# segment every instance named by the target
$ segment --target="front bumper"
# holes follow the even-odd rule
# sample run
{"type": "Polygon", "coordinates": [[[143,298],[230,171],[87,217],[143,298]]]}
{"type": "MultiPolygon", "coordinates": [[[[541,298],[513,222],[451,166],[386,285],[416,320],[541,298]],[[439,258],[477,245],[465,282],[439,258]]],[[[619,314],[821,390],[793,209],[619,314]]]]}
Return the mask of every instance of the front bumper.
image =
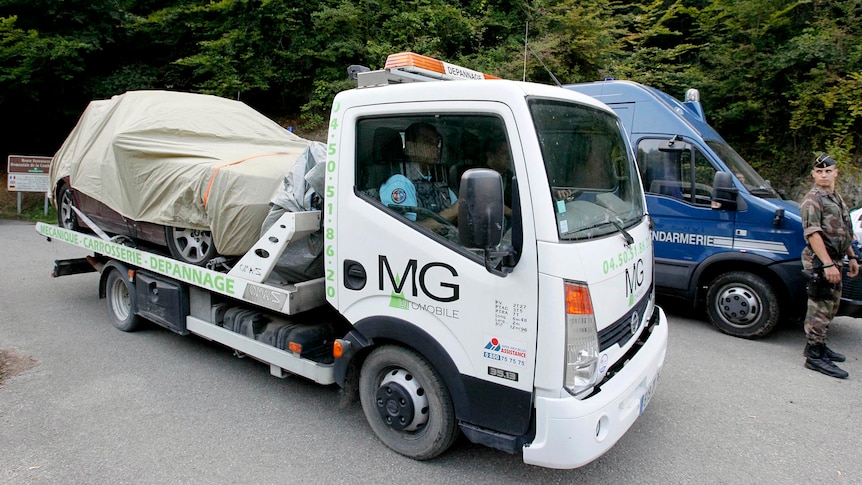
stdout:
{"type": "Polygon", "coordinates": [[[525,463],[544,467],[566,469],[579,467],[588,464],[606,452],[619,440],[638,418],[654,390],[665,360],[668,338],[668,324],[666,316],[660,307],[655,307],[660,322],[652,327],[650,337],[631,361],[612,378],[601,385],[601,392],[582,400],[573,397],[555,398],[537,397],[535,401],[536,421],[536,438],[523,448],[523,459],[525,463]]]}

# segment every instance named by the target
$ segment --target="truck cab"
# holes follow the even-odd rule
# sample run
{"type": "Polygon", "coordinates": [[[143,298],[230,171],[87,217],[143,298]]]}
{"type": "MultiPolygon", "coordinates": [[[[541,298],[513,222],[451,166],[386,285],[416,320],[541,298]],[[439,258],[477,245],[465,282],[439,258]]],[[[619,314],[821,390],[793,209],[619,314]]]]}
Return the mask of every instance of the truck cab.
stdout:
{"type": "MultiPolygon", "coordinates": [[[[616,114],[591,98],[555,87],[499,80],[372,86],[340,93],[335,99],[329,135],[331,159],[324,222],[327,227],[327,299],[355,328],[344,340],[349,351],[338,363],[364,359],[373,343],[395,342],[423,353],[447,385],[461,430],[469,439],[512,452],[522,448],[525,462],[563,468],[583,465],[616,441],[647,404],[663,361],[667,337],[660,308],[655,306],[651,272],[652,246],[641,185],[631,149],[616,114]],[[395,193],[391,180],[408,175],[409,130],[416,122],[432,127],[439,137],[435,161],[422,175],[451,188],[459,203],[475,207],[460,207],[457,227],[395,193]],[[479,176],[494,179],[491,193],[478,204],[470,181],[479,176]],[[503,146],[509,168],[489,170],[488,153],[503,146]],[[583,179],[588,162],[603,167],[598,180],[583,179]],[[498,211],[502,223],[488,222],[486,214],[498,211]],[[477,244],[483,233],[497,235],[477,244]]],[[[374,420],[375,409],[365,409],[378,436],[393,435],[392,447],[398,449],[398,426],[374,420]]],[[[378,382],[366,391],[377,392],[378,382]]],[[[407,384],[400,387],[412,396],[407,384]]]]}
{"type": "Polygon", "coordinates": [[[688,90],[685,103],[652,87],[628,81],[609,80],[565,86],[571,90],[589,95],[611,107],[620,117],[635,149],[646,195],[648,210],[653,223],[652,236],[655,248],[657,290],[663,294],[688,300],[694,304],[705,303],[710,322],[724,333],[749,338],[765,336],[783,319],[798,319],[805,315],[807,297],[800,256],[805,243],[797,203],[784,199],[708,124],[696,90],[688,90]]]}

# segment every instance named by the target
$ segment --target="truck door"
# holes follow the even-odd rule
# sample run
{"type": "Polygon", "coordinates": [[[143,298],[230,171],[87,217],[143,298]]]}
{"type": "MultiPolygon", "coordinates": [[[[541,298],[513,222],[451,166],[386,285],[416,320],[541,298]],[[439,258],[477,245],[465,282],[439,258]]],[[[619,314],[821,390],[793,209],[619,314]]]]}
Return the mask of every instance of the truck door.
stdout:
{"type": "Polygon", "coordinates": [[[343,131],[336,149],[344,162],[355,154],[353,167],[343,162],[339,168],[337,212],[324,220],[334,222],[337,251],[330,253],[335,261],[327,262],[327,275],[336,281],[330,300],[360,332],[376,332],[379,339],[396,339],[429,358],[432,345],[420,339],[427,335],[443,348],[459,374],[448,378],[463,382],[466,396],[455,396],[459,419],[512,435],[522,435],[529,427],[536,345],[538,303],[536,246],[526,247],[519,241],[536,239],[529,224],[522,224],[517,214],[531,214],[530,197],[517,197],[528,192],[526,181],[513,176],[527,170],[511,110],[501,103],[459,102],[453,113],[453,103],[423,102],[357,107],[347,110],[338,122],[343,131]],[[482,255],[459,244],[457,222],[447,208],[456,199],[462,172],[477,167],[493,168],[502,174],[508,215],[503,241],[518,247],[519,260],[506,277],[487,271],[482,255]],[[421,126],[422,138],[436,137],[432,149],[413,147],[416,126],[421,126]],[[500,402],[523,404],[521,415],[500,414],[513,406],[498,406],[500,402]],[[491,156],[495,151],[505,154],[507,169],[491,156]]]}
{"type": "Polygon", "coordinates": [[[712,184],[716,169],[698,147],[677,135],[671,139],[643,138],[637,141],[637,157],[646,195],[648,210],[654,223],[653,234],[656,263],[656,285],[675,290],[688,290],[691,286],[691,277],[698,264],[713,254],[730,250],[733,246],[735,211],[712,210],[711,206],[712,184]]]}

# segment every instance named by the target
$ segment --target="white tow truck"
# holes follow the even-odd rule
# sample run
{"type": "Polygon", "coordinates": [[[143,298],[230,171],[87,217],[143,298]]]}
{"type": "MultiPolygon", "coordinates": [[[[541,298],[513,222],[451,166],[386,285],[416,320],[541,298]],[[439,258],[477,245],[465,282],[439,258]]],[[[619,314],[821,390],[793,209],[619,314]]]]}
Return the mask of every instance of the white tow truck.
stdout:
{"type": "Polygon", "coordinates": [[[591,462],[611,448],[643,413],[655,389],[665,359],[668,335],[667,317],[655,303],[650,223],[632,149],[615,113],[592,98],[557,87],[501,80],[409,52],[390,56],[383,70],[356,73],[360,87],[337,94],[331,110],[321,210],[285,213],[242,258],[212,269],[187,264],[155,251],[136,248],[101,231],[74,231],[40,222],[36,229],[41,235],[85,248],[92,256],[55,262],[54,276],[100,270],[99,294],[106,299],[110,319],[121,331],[135,330],[144,318],[182,335],[196,334],[268,364],[274,376],[298,375],[324,385],[339,384],[348,396],[358,396],[368,422],[380,440],[397,453],[424,461],[444,452],[461,433],[471,441],[523,456],[524,463],[555,468],[575,468],[591,462]],[[412,123],[429,124],[440,134],[437,165],[425,177],[449,185],[457,198],[458,220],[453,224],[419,205],[405,208],[403,198],[383,196],[388,178],[406,171],[405,132],[412,123]],[[323,236],[324,274],[308,281],[286,283],[273,276],[273,267],[286,247],[316,232],[323,236]],[[510,165],[503,173],[486,167],[491,146],[504,141],[510,165]]]}

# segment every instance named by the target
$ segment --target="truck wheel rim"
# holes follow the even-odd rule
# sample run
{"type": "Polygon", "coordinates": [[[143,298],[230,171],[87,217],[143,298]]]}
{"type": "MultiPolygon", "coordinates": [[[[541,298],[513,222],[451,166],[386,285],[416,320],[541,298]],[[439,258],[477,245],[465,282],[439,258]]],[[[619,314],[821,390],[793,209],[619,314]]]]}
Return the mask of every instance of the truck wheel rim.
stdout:
{"type": "Polygon", "coordinates": [[[128,317],[130,313],[131,301],[128,289],[125,284],[121,279],[116,279],[111,288],[111,292],[112,310],[118,319],[118,320],[123,321],[128,317]]]}
{"type": "Polygon", "coordinates": [[[741,326],[748,326],[757,320],[760,314],[762,306],[759,298],[756,292],[745,286],[736,285],[724,288],[720,293],[715,304],[719,313],[725,320],[731,324],[741,326]]]}
{"type": "Polygon", "coordinates": [[[426,424],[428,420],[428,402],[424,389],[414,376],[403,369],[395,369],[387,374],[380,384],[375,395],[377,410],[383,422],[396,431],[416,431],[426,424]]]}

